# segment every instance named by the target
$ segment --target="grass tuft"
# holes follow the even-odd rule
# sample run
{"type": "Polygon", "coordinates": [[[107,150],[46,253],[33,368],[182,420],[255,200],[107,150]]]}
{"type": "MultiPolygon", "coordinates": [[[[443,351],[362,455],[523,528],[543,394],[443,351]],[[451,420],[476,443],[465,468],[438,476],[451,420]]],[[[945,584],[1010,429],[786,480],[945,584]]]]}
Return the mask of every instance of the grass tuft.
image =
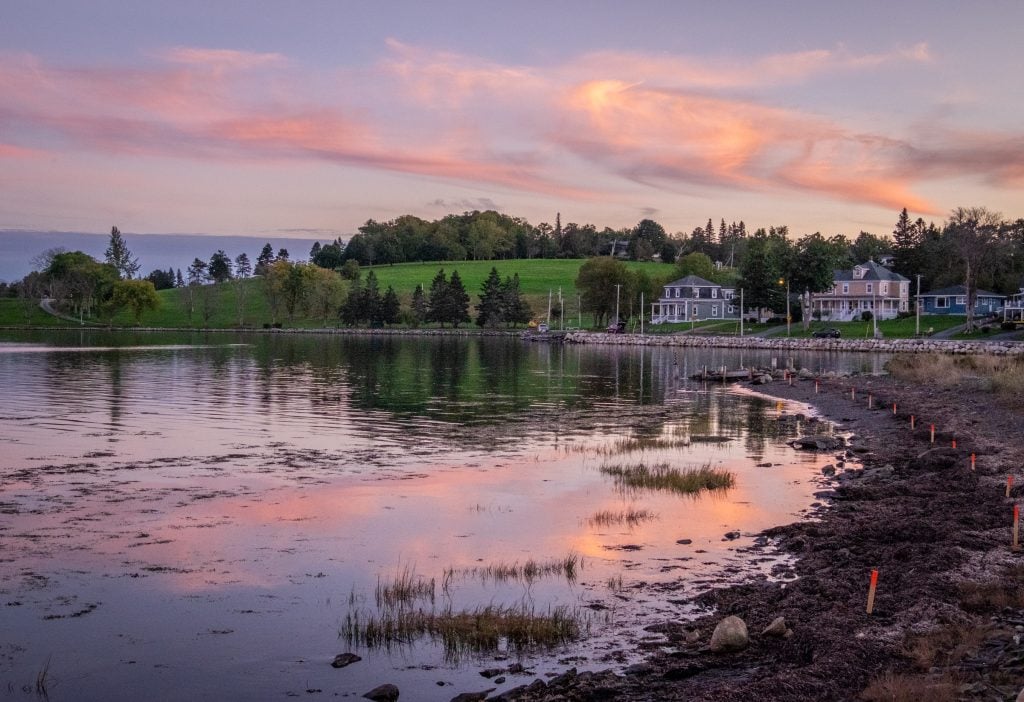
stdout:
{"type": "Polygon", "coordinates": [[[435,600],[436,585],[435,579],[425,580],[416,574],[414,568],[407,566],[398,572],[393,581],[382,581],[379,577],[375,593],[377,608],[391,608],[406,607],[420,600],[428,601],[433,604],[435,600]]]}
{"type": "Polygon", "coordinates": [[[735,480],[734,473],[714,468],[707,464],[694,468],[676,468],[666,463],[649,466],[641,463],[634,465],[605,465],[600,468],[601,472],[614,478],[616,486],[623,491],[638,490],[662,490],[691,495],[704,491],[724,490],[733,487],[735,480]]]}
{"type": "Polygon", "coordinates": [[[442,643],[447,661],[457,661],[466,653],[478,654],[494,652],[502,648],[521,651],[537,647],[551,647],[577,639],[589,625],[589,621],[576,610],[563,606],[540,613],[525,605],[508,607],[492,605],[458,612],[448,609],[440,612],[420,610],[389,610],[362,620],[358,612],[350,612],[343,621],[340,634],[348,644],[387,649],[411,644],[423,638],[442,643]]]}
{"type": "Polygon", "coordinates": [[[579,571],[583,566],[583,559],[577,554],[571,552],[562,558],[548,561],[538,561],[530,559],[521,564],[517,560],[511,563],[502,561],[484,566],[464,569],[449,568],[445,570],[443,575],[444,589],[447,590],[449,583],[457,576],[478,578],[485,583],[489,581],[496,583],[516,581],[529,585],[544,577],[559,576],[563,577],[570,583],[575,582],[579,571]]]}
{"type": "Polygon", "coordinates": [[[626,525],[633,528],[643,522],[656,519],[657,517],[653,512],[643,509],[638,510],[631,508],[630,509],[619,511],[604,510],[597,512],[588,519],[590,525],[596,527],[601,527],[605,528],[620,525],[626,525]]]}

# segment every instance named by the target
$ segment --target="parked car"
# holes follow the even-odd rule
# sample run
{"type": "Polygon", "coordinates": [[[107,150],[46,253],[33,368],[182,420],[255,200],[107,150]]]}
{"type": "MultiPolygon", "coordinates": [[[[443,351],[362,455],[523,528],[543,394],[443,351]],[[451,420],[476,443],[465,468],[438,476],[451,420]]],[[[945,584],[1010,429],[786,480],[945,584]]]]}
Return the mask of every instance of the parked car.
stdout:
{"type": "Polygon", "coordinates": [[[812,338],[840,338],[841,334],[840,330],[833,328],[827,328],[823,329],[817,330],[812,333],[812,338]]]}

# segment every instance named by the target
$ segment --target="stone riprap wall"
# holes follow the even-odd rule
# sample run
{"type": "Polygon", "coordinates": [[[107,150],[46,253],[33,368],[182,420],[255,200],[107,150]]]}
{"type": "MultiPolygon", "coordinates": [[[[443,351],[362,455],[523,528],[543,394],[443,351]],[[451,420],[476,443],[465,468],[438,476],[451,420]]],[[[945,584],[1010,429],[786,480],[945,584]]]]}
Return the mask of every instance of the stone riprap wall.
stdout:
{"type": "Polygon", "coordinates": [[[573,332],[566,335],[566,342],[586,344],[737,348],[776,350],[780,351],[801,350],[852,352],[975,354],[1007,356],[1024,354],[1024,342],[996,341],[968,341],[921,339],[833,339],[715,336],[693,335],[656,335],[616,334],[585,332],[573,332]]]}

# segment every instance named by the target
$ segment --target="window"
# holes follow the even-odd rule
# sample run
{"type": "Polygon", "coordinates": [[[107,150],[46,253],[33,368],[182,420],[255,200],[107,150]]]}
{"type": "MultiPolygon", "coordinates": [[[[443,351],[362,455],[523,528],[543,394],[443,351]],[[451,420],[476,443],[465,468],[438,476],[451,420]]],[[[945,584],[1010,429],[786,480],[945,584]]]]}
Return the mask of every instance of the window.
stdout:
{"type": "Polygon", "coordinates": [[[866,283],[866,293],[870,294],[873,293],[873,284],[871,283],[866,283]]]}
{"type": "Polygon", "coordinates": [[[883,295],[887,295],[888,293],[888,283],[883,282],[879,284],[879,293],[883,295]]]}
{"type": "Polygon", "coordinates": [[[966,305],[966,296],[957,296],[955,300],[955,304],[960,305],[966,305]]]}
{"type": "Polygon", "coordinates": [[[728,305],[727,310],[729,315],[730,314],[734,314],[736,310],[735,306],[733,305],[728,305]]]}
{"type": "Polygon", "coordinates": [[[948,308],[949,306],[948,297],[935,297],[935,308],[948,308]]]}
{"type": "Polygon", "coordinates": [[[719,307],[716,303],[716,305],[712,305],[711,308],[712,317],[718,317],[719,315],[719,307]]]}
{"type": "Polygon", "coordinates": [[[842,287],[842,292],[845,296],[845,294],[849,294],[849,285],[848,283],[844,283],[842,287]]]}
{"type": "Polygon", "coordinates": [[[734,291],[732,290],[726,290],[724,291],[723,292],[723,296],[726,300],[730,300],[733,299],[734,295],[734,291]]]}
{"type": "Polygon", "coordinates": [[[715,288],[711,288],[711,298],[717,298],[717,294],[718,290],[715,288]]]}

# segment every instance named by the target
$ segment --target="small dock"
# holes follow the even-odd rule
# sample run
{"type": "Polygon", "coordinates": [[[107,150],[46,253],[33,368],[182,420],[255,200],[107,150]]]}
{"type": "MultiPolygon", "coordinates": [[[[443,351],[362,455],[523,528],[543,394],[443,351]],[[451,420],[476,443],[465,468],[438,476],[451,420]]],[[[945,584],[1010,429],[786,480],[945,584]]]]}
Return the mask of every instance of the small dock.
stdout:
{"type": "Polygon", "coordinates": [[[527,341],[559,344],[564,343],[568,332],[566,331],[550,331],[546,332],[525,332],[519,337],[527,341]]]}

